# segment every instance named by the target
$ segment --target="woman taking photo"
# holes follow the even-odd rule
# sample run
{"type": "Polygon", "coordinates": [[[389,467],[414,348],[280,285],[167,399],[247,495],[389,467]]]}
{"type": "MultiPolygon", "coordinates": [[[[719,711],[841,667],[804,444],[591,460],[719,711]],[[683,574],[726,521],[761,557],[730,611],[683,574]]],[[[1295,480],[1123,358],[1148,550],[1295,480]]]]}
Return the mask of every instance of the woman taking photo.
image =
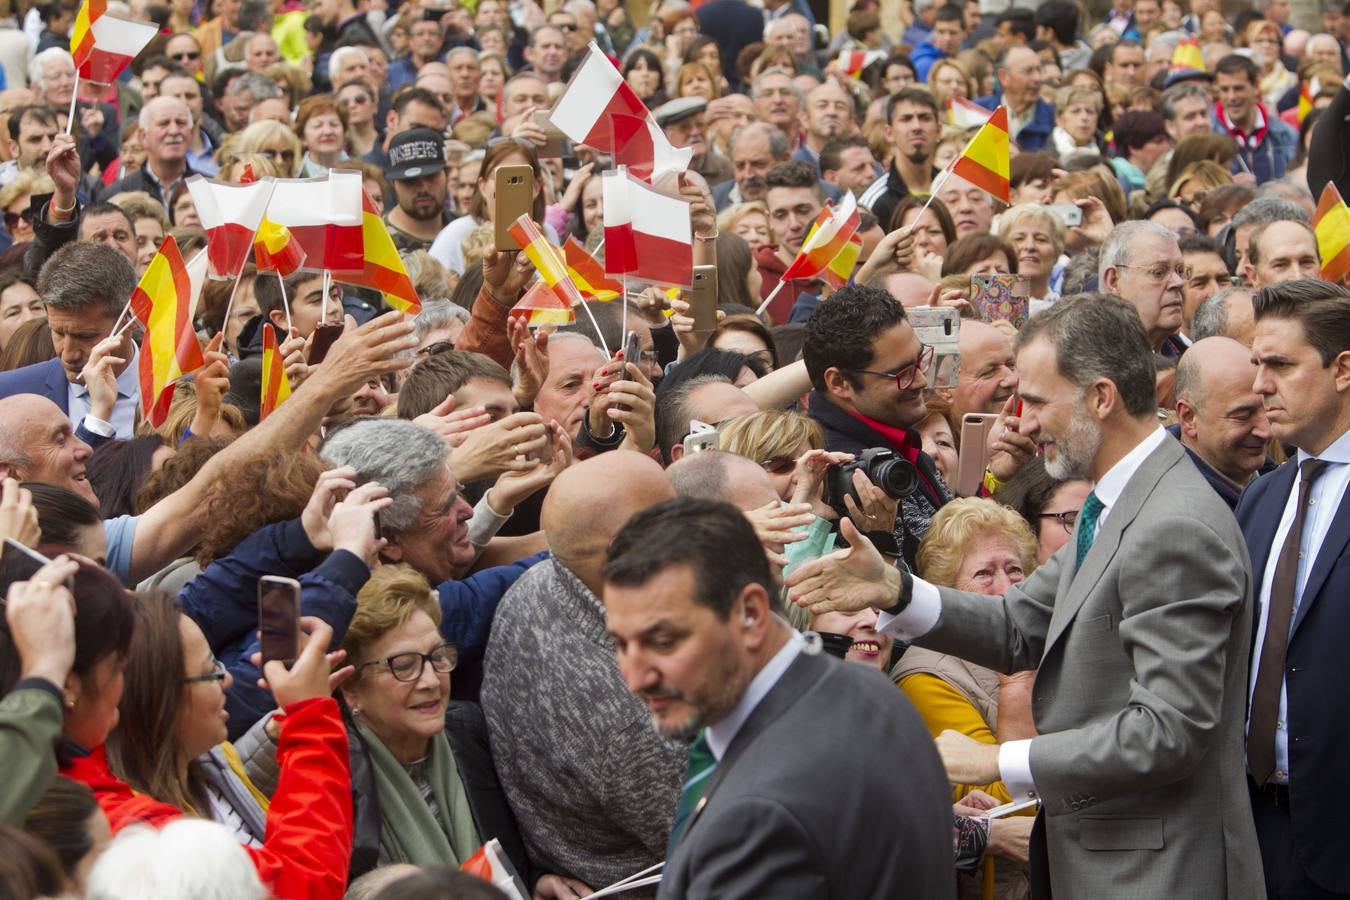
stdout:
{"type": "Polygon", "coordinates": [[[560,242],[556,232],[545,220],[545,200],[543,192],[543,175],[536,149],[530,142],[505,138],[491,144],[485,153],[477,180],[477,190],[466,215],[457,218],[444,228],[434,241],[429,251],[432,257],[456,274],[463,275],[465,268],[463,244],[473,231],[482,225],[491,223],[494,209],[496,170],[503,166],[516,165],[530,165],[534,175],[534,199],[531,216],[541,227],[549,241],[557,246],[560,242]]]}

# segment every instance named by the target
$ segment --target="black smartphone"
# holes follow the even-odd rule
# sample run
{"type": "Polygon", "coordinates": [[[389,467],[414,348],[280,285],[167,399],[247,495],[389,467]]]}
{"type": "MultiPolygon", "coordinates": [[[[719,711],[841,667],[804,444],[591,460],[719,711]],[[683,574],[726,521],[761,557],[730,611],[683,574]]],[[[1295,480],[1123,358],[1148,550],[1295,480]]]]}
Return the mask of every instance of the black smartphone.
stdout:
{"type": "Polygon", "coordinates": [[[382,528],[381,517],[379,511],[376,511],[372,513],[373,519],[373,525],[375,537],[377,541],[382,537],[382,528]]]}
{"type": "Polygon", "coordinates": [[[344,327],[343,323],[329,323],[325,322],[315,326],[312,336],[311,344],[307,362],[311,367],[323,362],[332,346],[343,333],[344,327]]]}
{"type": "Polygon", "coordinates": [[[258,585],[258,615],[262,662],[277,660],[289,666],[297,659],[300,638],[299,621],[301,586],[297,580],[287,577],[267,575],[260,578],[258,585]]]}

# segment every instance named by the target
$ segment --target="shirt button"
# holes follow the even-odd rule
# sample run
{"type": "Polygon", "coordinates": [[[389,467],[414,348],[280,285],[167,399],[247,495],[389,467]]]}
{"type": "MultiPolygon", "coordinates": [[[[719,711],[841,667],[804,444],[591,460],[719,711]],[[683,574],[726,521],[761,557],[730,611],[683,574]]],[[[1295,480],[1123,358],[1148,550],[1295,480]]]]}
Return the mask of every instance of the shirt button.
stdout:
{"type": "Polygon", "coordinates": [[[1283,731],[1286,727],[1284,721],[1277,721],[1276,726],[1277,730],[1283,731]]]}

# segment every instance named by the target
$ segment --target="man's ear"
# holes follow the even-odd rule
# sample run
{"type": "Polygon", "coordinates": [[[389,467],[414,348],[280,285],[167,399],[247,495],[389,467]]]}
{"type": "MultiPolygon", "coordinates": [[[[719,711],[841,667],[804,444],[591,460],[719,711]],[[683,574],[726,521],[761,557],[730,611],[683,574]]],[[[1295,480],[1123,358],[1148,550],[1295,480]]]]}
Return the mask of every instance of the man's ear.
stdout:
{"type": "Polygon", "coordinates": [[[1118,293],[1119,275],[1119,269],[1114,266],[1108,266],[1103,272],[1101,278],[1101,285],[1104,291],[1110,293],[1118,293]]]}
{"type": "Polygon", "coordinates": [[[745,586],[741,592],[739,610],[733,609],[733,626],[742,629],[746,648],[753,651],[757,649],[764,643],[773,615],[769,597],[763,586],[752,583],[745,586]]]}
{"type": "Polygon", "coordinates": [[[275,309],[270,311],[267,315],[268,322],[280,329],[284,334],[289,335],[289,331],[284,310],[279,309],[275,309]]]}
{"type": "Polygon", "coordinates": [[[855,389],[841,368],[831,367],[824,372],[823,377],[827,394],[848,399],[852,399],[855,389]]]}
{"type": "Polygon", "coordinates": [[[397,542],[397,537],[392,534],[389,529],[382,529],[382,535],[386,540],[386,544],[379,553],[379,557],[382,562],[392,564],[401,562],[403,558],[401,547],[397,542]]]}
{"type": "Polygon", "coordinates": [[[1187,401],[1177,398],[1175,410],[1182,435],[1194,440],[1197,436],[1195,425],[1195,419],[1196,411],[1187,401]]]}
{"type": "Polygon", "coordinates": [[[679,461],[684,456],[684,448],[682,442],[677,442],[670,448],[670,459],[672,464],[679,461]]]}

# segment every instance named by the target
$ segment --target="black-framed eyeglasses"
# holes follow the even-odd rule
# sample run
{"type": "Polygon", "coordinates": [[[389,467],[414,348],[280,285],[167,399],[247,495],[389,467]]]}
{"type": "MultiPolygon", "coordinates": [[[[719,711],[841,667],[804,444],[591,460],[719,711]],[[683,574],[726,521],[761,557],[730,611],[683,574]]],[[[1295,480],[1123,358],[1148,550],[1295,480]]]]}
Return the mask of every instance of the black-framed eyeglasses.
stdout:
{"type": "Polygon", "coordinates": [[[880,372],[860,369],[848,370],[858,374],[867,374],[879,377],[895,379],[898,390],[906,390],[912,385],[917,374],[921,371],[926,373],[931,366],[935,355],[935,348],[921,343],[919,354],[915,361],[892,372],[880,372]]]}
{"type": "Polygon", "coordinates": [[[421,348],[416,351],[418,356],[432,356],[447,352],[454,351],[454,346],[452,342],[445,340],[440,340],[431,343],[421,348]]]}
{"type": "Polygon", "coordinates": [[[1066,511],[1051,513],[1044,513],[1040,514],[1040,518],[1045,519],[1053,519],[1059,522],[1067,534],[1071,534],[1076,523],[1080,510],[1075,509],[1066,511]]]}
{"type": "Polygon", "coordinates": [[[227,678],[227,674],[224,664],[220,661],[213,658],[212,663],[212,668],[211,673],[183,678],[183,682],[187,684],[213,682],[222,682],[227,678]]]}
{"type": "Polygon", "coordinates": [[[414,652],[396,654],[383,659],[370,661],[362,664],[361,668],[380,665],[387,667],[393,677],[400,682],[414,682],[420,678],[426,665],[430,664],[434,672],[441,674],[447,674],[455,668],[458,658],[458,647],[452,643],[444,643],[425,654],[414,652]]]}
{"type": "Polygon", "coordinates": [[[259,154],[269,158],[274,162],[279,160],[289,165],[293,163],[296,155],[294,149],[260,149],[259,154]]]}

